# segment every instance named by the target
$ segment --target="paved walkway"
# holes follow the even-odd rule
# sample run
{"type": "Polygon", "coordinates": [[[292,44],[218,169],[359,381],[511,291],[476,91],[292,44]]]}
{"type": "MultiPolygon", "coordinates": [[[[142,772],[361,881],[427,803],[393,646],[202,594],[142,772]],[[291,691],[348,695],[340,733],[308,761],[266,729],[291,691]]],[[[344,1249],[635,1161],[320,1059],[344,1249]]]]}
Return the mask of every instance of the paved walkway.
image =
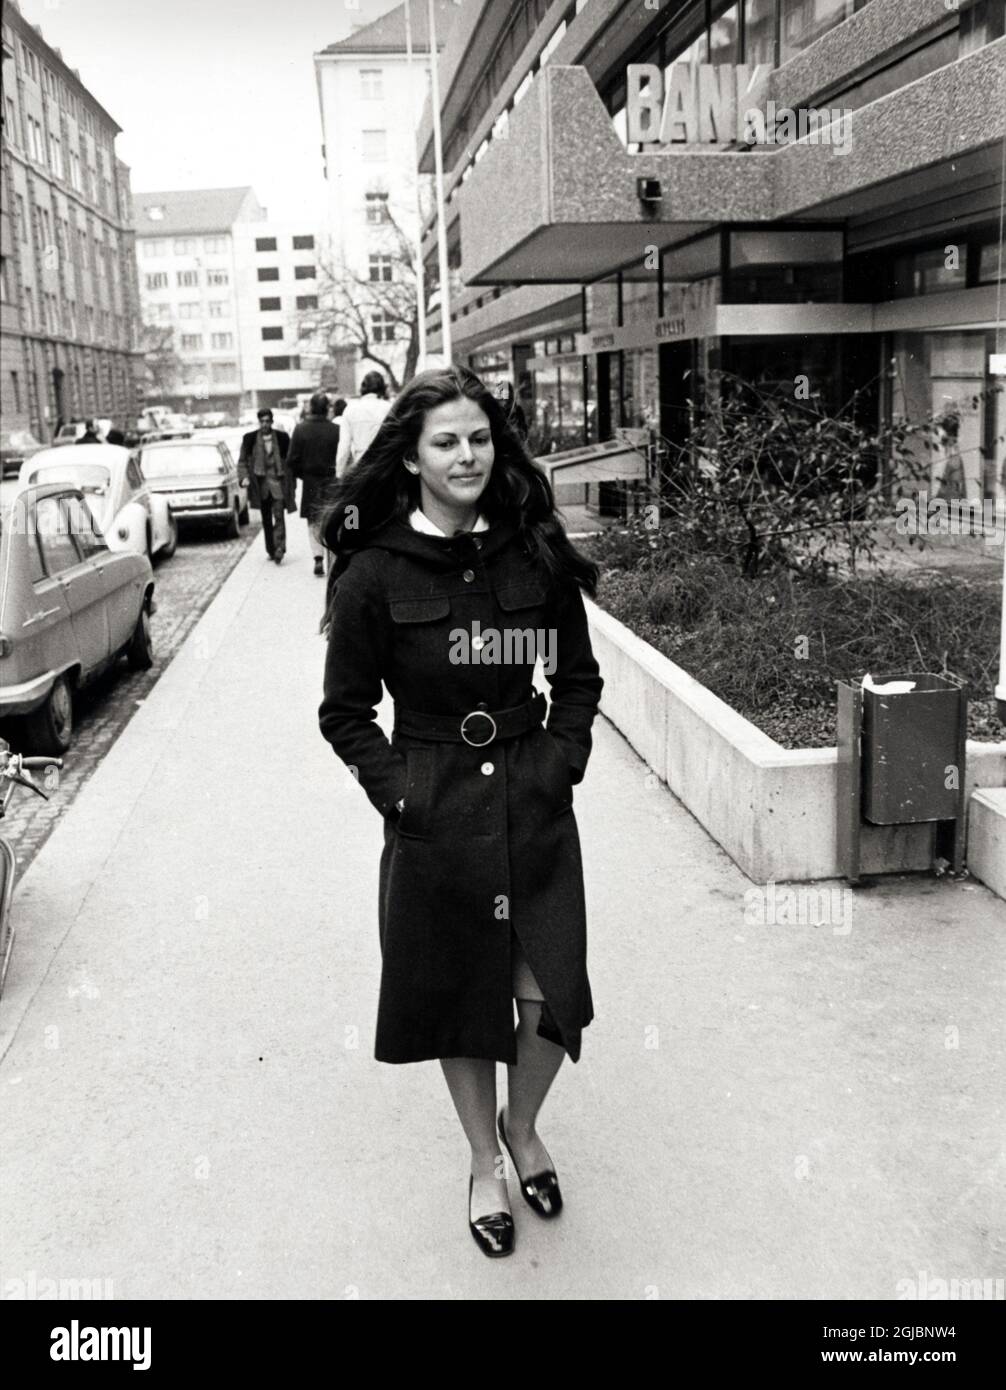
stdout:
{"type": "Polygon", "coordinates": [[[371,1058],[379,966],[375,901],[381,822],[316,730],[324,645],[316,633],[323,586],[313,575],[299,522],[280,570],[252,547],[30,868],[16,906],[20,932],[0,1020],[3,1224],[0,1281],[111,1280],[115,1297],[473,1298],[896,1297],[898,1280],[1001,1277],[1004,1270],[1002,996],[1006,917],[1002,903],[977,885],[901,879],[855,897],[849,928],[781,923],[754,924],[748,881],[603,720],[577,805],[588,873],[592,980],[597,1011],[579,1064],[562,1069],[541,1127],[561,1175],[567,1210],[556,1224],[540,1223],[513,1192],[519,1249],[510,1261],[484,1260],[466,1230],[466,1150],[436,1063],[393,1068],[371,1058]]]}

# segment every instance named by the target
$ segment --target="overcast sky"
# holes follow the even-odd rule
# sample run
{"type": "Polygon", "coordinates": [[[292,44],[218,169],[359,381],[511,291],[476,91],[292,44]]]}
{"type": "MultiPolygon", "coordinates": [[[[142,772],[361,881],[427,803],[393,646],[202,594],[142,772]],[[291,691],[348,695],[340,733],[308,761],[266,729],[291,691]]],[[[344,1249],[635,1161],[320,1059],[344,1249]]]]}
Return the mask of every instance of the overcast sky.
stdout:
{"type": "Polygon", "coordinates": [[[368,13],[374,17],[394,7],[392,0],[251,0],[19,0],[22,13],[62,55],[124,131],[116,140],[117,153],[130,167],[134,192],[251,184],[272,217],[298,216],[309,208],[319,209],[324,193],[319,112],[312,55],[350,32],[350,21],[368,13]]]}

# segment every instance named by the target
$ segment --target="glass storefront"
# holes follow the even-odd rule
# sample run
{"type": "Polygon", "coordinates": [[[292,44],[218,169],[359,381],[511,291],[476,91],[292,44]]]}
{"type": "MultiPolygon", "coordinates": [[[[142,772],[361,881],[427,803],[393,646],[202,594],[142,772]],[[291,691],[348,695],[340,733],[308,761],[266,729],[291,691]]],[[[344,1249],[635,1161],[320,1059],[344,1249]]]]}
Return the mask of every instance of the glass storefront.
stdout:
{"type": "Polygon", "coordinates": [[[915,455],[928,466],[928,490],[933,497],[965,497],[971,500],[1006,500],[1006,458],[1002,436],[1005,428],[1002,383],[985,375],[990,336],[983,331],[948,331],[893,334],[891,409],[894,417],[920,423],[934,417],[940,426],[938,446],[932,458],[920,443],[915,455]]]}

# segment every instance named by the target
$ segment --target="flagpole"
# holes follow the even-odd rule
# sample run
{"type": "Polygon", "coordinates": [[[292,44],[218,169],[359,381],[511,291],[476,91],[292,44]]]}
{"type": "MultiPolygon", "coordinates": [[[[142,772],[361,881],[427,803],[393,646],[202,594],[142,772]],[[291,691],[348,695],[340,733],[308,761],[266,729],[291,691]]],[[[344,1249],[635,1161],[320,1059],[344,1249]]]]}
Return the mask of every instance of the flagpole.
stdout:
{"type": "Polygon", "coordinates": [[[446,365],[450,365],[452,358],[452,346],[447,238],[445,205],[441,118],[435,12],[435,0],[428,0],[428,14],[431,74],[431,101],[434,141],[435,165],[435,179],[438,232],[438,261],[439,267],[442,352],[446,365]]]}
{"type": "MultiPolygon", "coordinates": [[[[416,258],[416,282],[418,337],[418,348],[417,371],[425,370],[427,355],[427,332],[425,290],[425,275],[423,253],[423,212],[419,166],[418,127],[414,131],[414,142],[416,146],[415,170],[417,224],[415,252],[416,258]]],[[[410,101],[413,89],[413,54],[411,20],[411,0],[405,0],[404,9],[405,13],[406,45],[410,101]]]]}

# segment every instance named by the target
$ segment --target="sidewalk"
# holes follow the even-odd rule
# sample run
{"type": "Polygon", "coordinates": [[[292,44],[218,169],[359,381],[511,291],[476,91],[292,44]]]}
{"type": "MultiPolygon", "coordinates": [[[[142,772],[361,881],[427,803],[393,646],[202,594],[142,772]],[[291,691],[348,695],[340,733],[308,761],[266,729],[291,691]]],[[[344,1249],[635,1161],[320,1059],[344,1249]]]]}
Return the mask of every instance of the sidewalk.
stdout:
{"type": "Polygon", "coordinates": [[[747,923],[749,882],[602,719],[577,807],[587,873],[595,1018],[579,1064],[562,1068],[541,1127],[560,1174],[567,1207],[556,1224],[539,1222],[511,1187],[519,1249],[510,1261],[486,1261],[466,1230],[466,1149],[437,1063],[394,1068],[372,1060],[379,968],[375,896],[382,823],[316,729],[324,645],[316,632],[324,585],[312,575],[302,524],[294,522],[286,564],[276,570],[258,542],[246,555],[32,865],[15,904],[18,938],[0,1018],[3,1216],[1,1289],[15,1281],[110,1280],[116,1298],[897,1298],[899,1280],[1004,1276],[1002,1006],[1006,912],[983,887],[903,878],[854,896],[850,927],[747,923]]]}

